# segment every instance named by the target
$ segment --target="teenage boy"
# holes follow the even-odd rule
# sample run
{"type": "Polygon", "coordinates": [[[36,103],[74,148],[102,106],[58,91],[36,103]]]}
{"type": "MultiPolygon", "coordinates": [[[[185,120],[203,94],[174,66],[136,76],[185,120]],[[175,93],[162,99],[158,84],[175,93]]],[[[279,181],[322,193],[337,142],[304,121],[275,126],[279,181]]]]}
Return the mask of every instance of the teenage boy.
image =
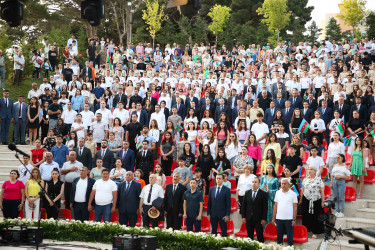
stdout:
{"type": "Polygon", "coordinates": [[[323,168],[325,165],[323,160],[322,157],[318,156],[318,148],[314,145],[313,145],[310,150],[311,155],[308,159],[306,163],[308,166],[311,165],[316,167],[317,168],[316,175],[318,177],[320,177],[323,170],[323,168]]]}
{"type": "Polygon", "coordinates": [[[296,149],[295,145],[290,145],[288,150],[289,154],[288,156],[284,158],[283,165],[284,169],[287,165],[290,166],[291,166],[292,176],[290,177],[295,178],[299,178],[299,171],[303,164],[302,163],[302,159],[298,156],[294,153],[296,153],[296,149]]]}

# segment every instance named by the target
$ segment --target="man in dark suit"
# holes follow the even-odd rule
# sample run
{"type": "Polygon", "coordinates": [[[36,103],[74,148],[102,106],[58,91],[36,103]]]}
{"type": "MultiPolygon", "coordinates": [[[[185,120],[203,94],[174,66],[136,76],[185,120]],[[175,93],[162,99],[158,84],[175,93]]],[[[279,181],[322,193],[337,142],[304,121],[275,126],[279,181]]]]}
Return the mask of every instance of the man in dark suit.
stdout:
{"type": "Polygon", "coordinates": [[[291,102],[291,106],[294,110],[295,109],[297,108],[302,109],[302,102],[303,102],[302,98],[298,97],[298,92],[297,90],[293,90],[292,93],[292,95],[290,99],[288,100],[291,102]]]}
{"type": "Polygon", "coordinates": [[[308,99],[307,100],[309,104],[309,107],[314,113],[316,109],[317,109],[318,105],[317,101],[314,98],[314,96],[311,92],[308,96],[308,99]]]}
{"type": "Polygon", "coordinates": [[[216,123],[218,123],[221,113],[225,113],[227,116],[228,118],[229,109],[227,105],[225,105],[225,101],[224,99],[220,99],[219,105],[217,106],[216,107],[215,115],[215,119],[214,119],[216,123]]]}
{"type": "MultiPolygon", "coordinates": [[[[291,106],[291,104],[289,100],[288,99],[285,103],[285,108],[282,110],[284,122],[288,125],[291,121],[291,118],[293,114],[294,109],[291,106]]],[[[289,130],[289,126],[286,126],[285,130],[288,134],[289,130]]]]}
{"type": "Polygon", "coordinates": [[[338,100],[338,104],[335,105],[334,110],[338,110],[340,114],[340,118],[343,118],[341,117],[345,116],[345,121],[348,122],[350,118],[350,109],[351,109],[349,105],[344,103],[345,100],[344,97],[340,96],[338,100]]]}
{"type": "Polygon", "coordinates": [[[327,146],[329,143],[330,138],[329,135],[329,126],[331,121],[333,117],[333,111],[332,109],[328,107],[328,105],[327,101],[323,100],[322,105],[322,107],[320,107],[316,110],[319,111],[321,114],[321,118],[324,122],[326,126],[325,134],[325,138],[327,142],[327,146]]]}
{"type": "Polygon", "coordinates": [[[211,222],[211,233],[216,236],[217,232],[218,222],[221,228],[223,237],[227,237],[227,221],[229,220],[230,214],[231,200],[231,196],[230,189],[223,185],[223,174],[216,174],[216,186],[210,188],[209,192],[207,210],[207,217],[211,222]]]}
{"type": "Polygon", "coordinates": [[[151,103],[151,104],[154,108],[157,103],[157,99],[154,97],[152,97],[152,93],[151,91],[147,91],[147,95],[146,93],[147,96],[144,98],[143,99],[142,105],[145,106],[145,103],[147,99],[149,99],[151,103]]]}
{"type": "Polygon", "coordinates": [[[177,100],[180,99],[181,103],[184,104],[185,104],[184,101],[180,96],[180,95],[179,91],[176,91],[175,93],[175,97],[172,98],[171,102],[171,106],[175,106],[177,104],[177,100]]]}
{"type": "Polygon", "coordinates": [[[138,122],[143,126],[148,125],[148,116],[147,112],[143,109],[142,110],[142,106],[141,103],[137,103],[136,106],[136,110],[131,114],[137,114],[138,116],[138,122]]]}
{"type": "Polygon", "coordinates": [[[223,92],[219,92],[217,95],[216,100],[215,98],[214,103],[215,107],[219,106],[220,104],[220,100],[224,100],[224,105],[227,105],[227,101],[223,96],[223,92]]]}
{"type": "Polygon", "coordinates": [[[242,110],[242,100],[240,99],[237,100],[237,105],[232,109],[229,110],[230,115],[229,116],[231,120],[230,119],[230,124],[233,124],[238,116],[238,113],[241,108],[242,110]]]}
{"type": "Polygon", "coordinates": [[[4,90],[3,94],[3,98],[0,99],[0,112],[1,132],[1,143],[4,145],[8,145],[9,130],[12,117],[13,117],[13,101],[9,96],[9,92],[8,90],[4,90]]]}
{"type": "Polygon", "coordinates": [[[214,105],[211,104],[211,100],[210,99],[206,99],[205,105],[201,106],[201,113],[200,111],[201,119],[205,118],[204,117],[204,112],[207,110],[209,110],[213,118],[214,116],[215,118],[215,109],[214,105]]]}
{"type": "Polygon", "coordinates": [[[136,227],[138,209],[140,198],[141,188],[141,184],[133,180],[134,175],[132,171],[127,171],[125,177],[125,181],[118,185],[118,193],[116,206],[117,206],[116,210],[119,215],[119,221],[120,225],[124,225],[132,227],[136,227]]]}
{"type": "Polygon", "coordinates": [[[184,120],[186,115],[187,110],[186,112],[186,107],[185,105],[181,103],[181,98],[178,98],[176,101],[176,105],[172,107],[176,107],[177,111],[177,114],[182,118],[180,119],[184,120]]]}
{"type": "Polygon", "coordinates": [[[283,98],[282,97],[282,93],[277,93],[277,95],[275,99],[273,100],[275,103],[275,107],[281,110],[285,108],[285,101],[287,101],[283,98]]]}
{"type": "Polygon", "coordinates": [[[113,99],[113,107],[116,108],[118,103],[121,101],[122,102],[125,104],[127,103],[127,98],[126,94],[123,93],[123,88],[120,87],[118,90],[118,94],[115,95],[113,99]]]}
{"type": "Polygon", "coordinates": [[[79,113],[83,111],[84,109],[85,104],[88,104],[89,105],[89,109],[88,110],[92,112],[94,112],[94,108],[93,104],[89,103],[89,97],[85,96],[84,99],[84,103],[81,103],[79,109],[78,113],[79,111],[79,113]]]}
{"type": "Polygon", "coordinates": [[[268,194],[264,191],[260,189],[260,181],[258,177],[254,177],[252,181],[252,189],[246,191],[243,201],[241,210],[242,218],[242,222],[247,224],[246,225],[248,237],[254,240],[254,227],[257,234],[257,240],[260,242],[264,242],[263,231],[263,227],[265,224],[267,219],[268,201],[268,194]]]}
{"type": "Polygon", "coordinates": [[[352,105],[350,112],[350,119],[354,118],[353,117],[353,111],[357,110],[359,113],[359,118],[363,120],[366,120],[367,118],[367,109],[365,105],[361,103],[363,102],[362,101],[360,97],[356,97],[358,98],[355,98],[355,105],[352,105]]]}
{"type": "Polygon", "coordinates": [[[130,145],[128,141],[123,141],[122,145],[122,149],[119,151],[117,153],[116,157],[118,157],[122,159],[123,163],[123,168],[127,171],[129,171],[134,172],[135,160],[135,155],[134,151],[129,148],[129,144],[130,145]]]}
{"type": "MultiPolygon", "coordinates": [[[[201,97],[199,105],[201,107],[205,105],[206,105],[206,101],[208,98],[211,102],[213,106],[214,105],[213,102],[212,98],[210,97],[209,96],[209,92],[207,91],[206,90],[205,95],[202,99],[201,97]]],[[[173,104],[173,99],[172,101],[172,106],[173,104]]]]}
{"type": "Polygon", "coordinates": [[[25,140],[26,124],[28,119],[27,116],[28,106],[25,102],[24,103],[25,99],[24,95],[19,95],[18,100],[19,101],[15,103],[14,102],[12,111],[13,111],[12,123],[14,124],[14,143],[16,144],[18,143],[18,139],[20,139],[20,144],[22,145],[26,145],[25,140]]]}
{"type": "Polygon", "coordinates": [[[333,100],[329,98],[329,94],[328,92],[324,92],[324,98],[319,101],[319,107],[322,107],[322,104],[323,100],[327,101],[327,106],[332,109],[333,109],[334,105],[333,100]]]}
{"type": "Polygon", "coordinates": [[[78,147],[74,148],[74,152],[75,151],[77,156],[76,160],[80,162],[86,167],[90,170],[92,169],[92,154],[91,150],[86,147],[85,146],[85,139],[83,138],[79,138],[78,145],[78,147]]]}
{"type": "Polygon", "coordinates": [[[140,96],[139,95],[138,89],[134,89],[134,95],[130,97],[129,106],[130,109],[131,107],[133,102],[137,104],[138,103],[142,103],[142,97],[140,96]]]}
{"type": "Polygon", "coordinates": [[[85,78],[87,75],[91,81],[92,79],[92,70],[90,66],[89,68],[89,63],[90,62],[86,61],[85,66],[82,70],[82,72],[80,76],[82,79],[86,79],[85,78]]]}
{"type": "Polygon", "coordinates": [[[108,148],[108,144],[107,140],[102,140],[101,145],[101,150],[97,151],[97,152],[94,157],[94,161],[96,164],[96,160],[100,157],[103,161],[103,167],[108,169],[111,170],[114,166],[114,156],[113,152],[109,149],[108,148]]]}
{"type": "Polygon", "coordinates": [[[281,78],[279,77],[277,77],[277,82],[273,83],[272,88],[272,90],[273,98],[277,98],[277,93],[281,93],[281,98],[286,99],[287,95],[286,96],[285,85],[284,86],[282,82],[281,83],[281,78]]]}
{"type": "Polygon", "coordinates": [[[88,168],[84,166],[80,170],[80,177],[75,179],[72,184],[70,209],[74,211],[74,219],[83,222],[88,220],[89,218],[88,204],[90,195],[94,184],[95,183],[95,179],[88,177],[88,172],[89,174],[88,168]]]}
{"type": "Polygon", "coordinates": [[[276,108],[275,107],[275,102],[273,101],[270,102],[270,106],[267,110],[266,108],[265,115],[265,122],[269,127],[270,128],[272,124],[273,119],[277,110],[280,110],[276,108]]]}
{"type": "Polygon", "coordinates": [[[196,108],[199,104],[199,101],[197,97],[195,96],[194,95],[194,90],[190,90],[189,95],[186,96],[186,100],[185,103],[187,107],[188,110],[192,105],[191,102],[195,102],[195,106],[196,108]]]}
{"type": "Polygon", "coordinates": [[[309,105],[307,101],[304,101],[303,104],[303,109],[301,111],[302,118],[306,120],[309,124],[311,121],[313,116],[313,112],[310,108],[309,110],[309,105]]]}
{"type": "Polygon", "coordinates": [[[175,230],[181,230],[181,225],[183,213],[183,195],[187,189],[186,187],[179,182],[181,177],[180,173],[173,173],[173,183],[166,186],[164,201],[164,214],[166,218],[167,228],[172,228],[175,230]]]}
{"type": "Polygon", "coordinates": [[[148,151],[148,146],[149,142],[146,140],[145,139],[142,143],[142,147],[143,151],[139,151],[136,158],[136,167],[137,169],[141,169],[144,173],[144,177],[143,179],[145,180],[146,184],[148,184],[150,172],[152,172],[154,168],[154,158],[153,154],[149,149],[148,151]]]}
{"type": "Polygon", "coordinates": [[[231,95],[228,99],[228,103],[229,109],[232,109],[237,106],[237,100],[240,100],[241,99],[240,96],[237,95],[237,91],[236,89],[232,89],[231,91],[231,95]]]}

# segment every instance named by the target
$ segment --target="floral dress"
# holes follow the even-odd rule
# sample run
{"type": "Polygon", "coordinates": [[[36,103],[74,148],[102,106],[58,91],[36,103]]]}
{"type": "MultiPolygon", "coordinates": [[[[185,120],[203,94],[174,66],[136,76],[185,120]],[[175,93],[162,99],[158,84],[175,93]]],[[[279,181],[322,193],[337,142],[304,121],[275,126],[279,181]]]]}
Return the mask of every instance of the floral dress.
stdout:
{"type": "MultiPolygon", "coordinates": [[[[254,167],[253,159],[249,156],[247,154],[245,158],[242,157],[242,155],[240,155],[236,157],[234,162],[233,165],[238,169],[243,169],[243,167],[247,164],[248,164],[254,167]]],[[[241,174],[236,171],[234,171],[234,176],[237,177],[241,174]]]]}
{"type": "Polygon", "coordinates": [[[277,177],[271,178],[269,178],[265,175],[263,175],[261,179],[261,187],[263,186],[262,190],[268,192],[268,202],[267,219],[266,224],[267,224],[272,221],[273,211],[275,194],[279,187],[279,182],[277,177]]]}

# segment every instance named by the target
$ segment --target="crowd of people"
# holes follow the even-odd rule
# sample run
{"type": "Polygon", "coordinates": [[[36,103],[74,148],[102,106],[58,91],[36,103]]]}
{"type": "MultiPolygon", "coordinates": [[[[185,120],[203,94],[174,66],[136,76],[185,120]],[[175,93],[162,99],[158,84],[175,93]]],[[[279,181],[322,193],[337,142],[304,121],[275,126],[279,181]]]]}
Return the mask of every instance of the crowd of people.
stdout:
{"type": "MultiPolygon", "coordinates": [[[[231,178],[236,180],[236,201],[250,238],[254,239],[254,228],[257,233],[257,239],[262,242],[264,226],[269,222],[277,225],[278,243],[282,243],[284,234],[288,235],[288,244],[293,245],[293,231],[297,214],[302,214],[302,222],[315,239],[324,230],[317,218],[324,208],[324,182],[330,185],[336,198],[336,217],[344,217],[344,204],[345,180],[352,178],[355,189],[359,179],[357,199],[362,199],[365,172],[374,156],[375,114],[375,95],[372,85],[375,79],[375,40],[329,41],[292,44],[279,43],[275,49],[268,45],[236,45],[230,50],[224,45],[220,47],[201,44],[187,45],[181,48],[179,44],[152,47],[147,44],[121,46],[108,39],[90,38],[87,50],[87,60],[82,66],[77,59],[77,41],[73,35],[62,52],[63,61],[58,61],[59,49],[56,41],[52,46],[45,40],[45,47],[35,51],[30,61],[35,67],[34,78],[38,79],[44,73],[42,84],[34,82],[27,96],[20,95],[15,103],[9,97],[9,91],[4,89],[0,100],[1,142],[8,145],[10,124],[13,123],[13,143],[26,144],[27,135],[31,147],[31,158],[24,157],[24,163],[32,175],[22,167],[11,172],[11,179],[3,184],[0,203],[5,217],[15,218],[23,207],[27,218],[38,219],[40,199],[38,182],[45,186],[48,196],[43,203],[49,217],[57,218],[58,214],[54,204],[60,207],[62,196],[65,200],[65,208],[71,209],[76,220],[88,220],[91,211],[95,211],[95,221],[110,221],[112,212],[118,212],[120,224],[135,226],[139,213],[143,218],[143,227],[155,226],[166,217],[167,228],[180,229],[184,218],[188,231],[200,231],[203,214],[204,198],[207,194],[207,217],[211,222],[212,233],[216,234],[219,223],[223,236],[227,236],[227,222],[230,218],[231,196],[231,178]],[[329,181],[322,180],[324,167],[328,169],[329,181]],[[302,161],[307,152],[309,157],[305,168],[302,161]],[[345,153],[352,155],[350,162],[346,162],[345,153]],[[50,63],[42,67],[40,62],[50,63]]],[[[20,75],[25,62],[20,49],[14,56],[15,85],[19,84],[20,75]]]]}

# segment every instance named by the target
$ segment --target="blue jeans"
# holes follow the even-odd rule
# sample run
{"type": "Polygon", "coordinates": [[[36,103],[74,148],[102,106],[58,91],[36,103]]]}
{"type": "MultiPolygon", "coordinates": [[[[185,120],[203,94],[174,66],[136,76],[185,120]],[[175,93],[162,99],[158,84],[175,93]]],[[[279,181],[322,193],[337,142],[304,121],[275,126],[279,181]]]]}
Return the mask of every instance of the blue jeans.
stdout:
{"type": "Polygon", "coordinates": [[[186,225],[187,231],[193,231],[193,224],[195,228],[195,232],[200,232],[201,230],[201,221],[195,219],[197,218],[195,217],[196,218],[192,217],[187,217],[186,220],[186,225]]]}
{"type": "Polygon", "coordinates": [[[3,65],[1,68],[0,66],[0,70],[1,84],[1,88],[4,88],[5,86],[5,68],[3,65]]]}
{"type": "Polygon", "coordinates": [[[346,188],[345,181],[344,179],[337,180],[334,178],[333,177],[332,185],[333,193],[336,198],[336,204],[335,202],[336,212],[339,212],[344,213],[345,201],[345,192],[346,188]]]}
{"type": "Polygon", "coordinates": [[[18,143],[18,139],[20,139],[20,143],[24,144],[25,142],[26,123],[21,119],[18,119],[15,124],[14,127],[14,142],[17,143],[18,143]]]}
{"type": "Polygon", "coordinates": [[[1,125],[1,141],[3,144],[7,144],[8,143],[9,131],[11,120],[12,119],[5,118],[3,120],[2,118],[1,125]]]}
{"type": "Polygon", "coordinates": [[[100,222],[103,216],[104,218],[104,222],[110,222],[111,218],[111,214],[112,202],[111,204],[103,205],[95,205],[95,217],[94,221],[96,222],[100,222]]]}
{"type": "Polygon", "coordinates": [[[293,238],[294,228],[292,225],[292,220],[280,220],[276,219],[277,233],[277,244],[281,244],[283,243],[283,239],[285,232],[287,235],[288,243],[291,247],[293,244],[293,238]]]}

